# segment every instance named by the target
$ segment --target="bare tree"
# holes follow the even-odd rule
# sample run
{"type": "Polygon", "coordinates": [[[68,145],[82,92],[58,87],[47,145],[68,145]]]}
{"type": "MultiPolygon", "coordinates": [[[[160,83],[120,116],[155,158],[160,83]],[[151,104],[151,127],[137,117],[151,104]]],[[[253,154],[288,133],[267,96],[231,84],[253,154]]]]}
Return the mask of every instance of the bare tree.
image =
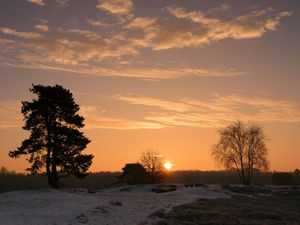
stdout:
{"type": "Polygon", "coordinates": [[[141,163],[148,173],[150,174],[152,183],[155,183],[157,179],[158,178],[160,177],[162,170],[163,165],[161,155],[158,153],[154,151],[150,150],[147,151],[142,153],[141,159],[141,163]]]}
{"type": "Polygon", "coordinates": [[[267,160],[268,149],[265,144],[265,136],[262,127],[254,124],[247,124],[240,121],[236,121],[229,126],[219,130],[220,137],[219,141],[212,151],[212,154],[217,162],[219,162],[227,169],[233,168],[236,169],[243,183],[247,185],[251,185],[253,176],[254,169],[268,170],[269,164],[267,160]]]}

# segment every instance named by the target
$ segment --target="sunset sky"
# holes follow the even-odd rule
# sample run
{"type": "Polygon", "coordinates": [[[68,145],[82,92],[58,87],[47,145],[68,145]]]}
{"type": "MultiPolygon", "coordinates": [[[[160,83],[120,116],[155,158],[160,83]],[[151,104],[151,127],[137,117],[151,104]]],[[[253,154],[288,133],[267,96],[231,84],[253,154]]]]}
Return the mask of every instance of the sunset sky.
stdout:
{"type": "Polygon", "coordinates": [[[164,159],[174,163],[173,170],[212,170],[223,169],[213,161],[210,152],[212,147],[218,140],[218,130],[236,120],[253,121],[262,126],[266,134],[271,170],[290,171],[300,167],[300,2],[296,0],[227,0],[41,0],[0,0],[0,166],[22,173],[29,166],[24,157],[13,159],[8,157],[8,150],[15,150],[29,134],[22,129],[21,101],[30,100],[34,97],[29,91],[33,83],[48,85],[60,84],[72,92],[81,109],[80,114],[85,117],[84,134],[92,140],[85,152],[95,154],[91,171],[119,171],[127,162],[136,162],[143,151],[150,149],[164,155],[164,159]]]}

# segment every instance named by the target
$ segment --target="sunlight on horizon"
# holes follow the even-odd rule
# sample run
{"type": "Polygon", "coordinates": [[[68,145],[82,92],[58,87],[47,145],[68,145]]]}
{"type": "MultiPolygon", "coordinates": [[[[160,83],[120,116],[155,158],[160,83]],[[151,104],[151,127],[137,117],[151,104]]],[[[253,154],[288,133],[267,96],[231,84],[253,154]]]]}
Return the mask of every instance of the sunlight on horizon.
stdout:
{"type": "Polygon", "coordinates": [[[165,169],[169,171],[170,170],[173,168],[173,164],[171,162],[167,161],[168,162],[165,162],[163,166],[164,166],[165,169]]]}

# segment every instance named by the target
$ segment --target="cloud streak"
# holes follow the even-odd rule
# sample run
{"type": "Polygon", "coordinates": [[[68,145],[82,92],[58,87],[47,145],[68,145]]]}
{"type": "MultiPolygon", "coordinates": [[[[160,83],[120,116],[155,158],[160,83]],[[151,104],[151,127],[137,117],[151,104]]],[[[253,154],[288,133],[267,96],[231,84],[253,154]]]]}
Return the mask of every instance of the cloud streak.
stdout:
{"type": "MultiPolygon", "coordinates": [[[[85,129],[104,129],[127,130],[150,129],[161,129],[171,127],[193,127],[197,128],[220,127],[237,120],[251,121],[271,123],[300,123],[300,104],[282,100],[277,100],[259,97],[249,97],[237,95],[228,95],[224,96],[216,95],[213,98],[204,100],[185,98],[178,101],[141,96],[125,95],[127,96],[117,95],[112,97],[112,101],[127,103],[133,107],[147,107],[146,109],[140,108],[143,115],[141,119],[135,120],[108,115],[106,111],[94,106],[82,105],[79,112],[85,119],[85,129]]],[[[0,129],[6,129],[19,128],[23,126],[22,116],[20,112],[20,102],[12,101],[0,101],[0,129]]]]}
{"type": "MultiPolygon", "coordinates": [[[[114,77],[122,77],[144,79],[149,79],[152,81],[168,79],[179,79],[185,77],[231,77],[242,76],[246,73],[231,69],[226,69],[217,71],[213,70],[203,69],[181,68],[177,68],[155,69],[146,67],[144,68],[114,68],[82,66],[78,65],[76,61],[72,61],[71,59],[67,59],[62,57],[56,57],[50,58],[52,62],[49,62],[49,58],[47,59],[37,56],[37,58],[32,58],[31,59],[32,55],[23,54],[19,56],[22,57],[21,62],[17,62],[9,61],[5,58],[1,58],[0,66],[14,67],[19,68],[32,69],[37,70],[58,71],[71,73],[78,74],[85,74],[89,76],[96,76],[103,77],[107,76],[114,77]],[[31,64],[31,61],[35,61],[35,63],[31,64]]],[[[0,46],[1,44],[1,38],[0,40],[0,46]]]]}
{"type": "Polygon", "coordinates": [[[22,116],[20,111],[21,105],[21,103],[16,101],[0,101],[0,129],[6,129],[17,128],[21,128],[22,124],[22,116]]]}
{"type": "Polygon", "coordinates": [[[109,24],[102,21],[103,20],[95,19],[86,19],[86,22],[92,26],[95,27],[102,27],[106,28],[104,27],[108,27],[110,26],[109,24]]]}
{"type": "Polygon", "coordinates": [[[30,32],[23,32],[17,31],[14,29],[9,28],[5,27],[0,27],[0,33],[4,34],[5,35],[10,35],[21,38],[28,39],[39,39],[43,38],[43,35],[39,34],[40,33],[30,32]]]}
{"type": "Polygon", "coordinates": [[[27,2],[35,4],[42,6],[44,6],[45,5],[44,0],[27,0],[27,2]]]}
{"type": "MultiPolygon", "coordinates": [[[[150,129],[160,129],[166,127],[159,123],[154,122],[142,121],[129,120],[125,118],[116,118],[103,115],[105,113],[97,107],[93,106],[86,106],[82,105],[79,114],[85,118],[85,125],[84,129],[106,129],[127,130],[150,129]]],[[[20,111],[21,106],[21,102],[13,101],[0,101],[0,129],[14,129],[23,127],[23,122],[22,115],[20,111]]]]}
{"type": "Polygon", "coordinates": [[[141,121],[130,120],[122,118],[115,118],[104,116],[104,112],[99,109],[98,107],[90,106],[82,106],[80,112],[80,114],[84,116],[86,122],[84,123],[86,124],[85,129],[106,129],[127,130],[149,129],[160,129],[165,127],[164,125],[155,122],[141,121]]]}
{"type": "Polygon", "coordinates": [[[127,15],[131,13],[132,13],[134,7],[133,2],[132,0],[100,0],[98,5],[97,6],[98,9],[103,10],[110,13],[114,15],[127,15]]]}
{"type": "Polygon", "coordinates": [[[42,32],[49,32],[49,28],[47,24],[38,24],[34,26],[36,29],[42,32]]]}
{"type": "Polygon", "coordinates": [[[235,95],[221,96],[217,95],[213,98],[208,100],[201,100],[185,98],[180,101],[174,101],[138,96],[116,96],[113,98],[120,101],[124,101],[130,104],[141,105],[152,107],[151,114],[144,117],[145,121],[160,123],[164,126],[169,127],[179,126],[196,127],[219,127],[233,121],[240,120],[266,122],[299,123],[300,121],[300,105],[291,102],[280,100],[276,100],[258,97],[248,97],[235,95]]]}
{"type": "MultiPolygon", "coordinates": [[[[277,30],[280,20],[285,17],[292,15],[292,12],[284,11],[285,12],[275,13],[271,9],[255,10],[243,15],[238,16],[230,20],[224,20],[217,18],[209,17],[204,13],[200,11],[188,11],[183,8],[177,7],[166,7],[166,11],[178,19],[178,23],[176,24],[167,20],[159,18],[139,17],[134,18],[125,28],[132,30],[142,30],[144,34],[144,38],[139,38],[133,39],[136,45],[142,47],[148,47],[154,50],[160,50],[176,48],[191,47],[197,47],[219,41],[229,38],[238,40],[243,39],[261,38],[266,32],[277,30]]],[[[222,10],[224,11],[229,10],[228,6],[223,6],[218,9],[214,8],[215,11],[222,10]]]]}

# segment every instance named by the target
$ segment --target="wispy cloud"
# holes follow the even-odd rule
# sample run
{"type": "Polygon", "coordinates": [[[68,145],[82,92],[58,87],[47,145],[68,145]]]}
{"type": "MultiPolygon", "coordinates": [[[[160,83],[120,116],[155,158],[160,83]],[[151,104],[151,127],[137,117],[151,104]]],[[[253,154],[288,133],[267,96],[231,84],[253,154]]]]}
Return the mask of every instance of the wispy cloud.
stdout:
{"type": "MultiPolygon", "coordinates": [[[[99,76],[117,76],[162,79],[173,79],[187,76],[210,77],[231,77],[243,75],[243,72],[227,68],[216,70],[198,67],[179,66],[175,67],[172,65],[148,67],[137,63],[145,50],[154,51],[188,47],[198,47],[228,38],[238,39],[260,38],[265,32],[277,30],[282,17],[290,16],[292,12],[279,12],[269,9],[255,10],[226,20],[215,17],[218,12],[226,12],[230,10],[230,5],[220,5],[204,13],[200,11],[190,11],[175,6],[166,8],[162,11],[162,15],[154,18],[148,17],[137,17],[127,20],[122,25],[118,24],[110,25],[100,20],[87,18],[86,22],[93,26],[85,29],[52,27],[50,31],[46,21],[35,25],[35,29],[40,32],[22,31],[6,27],[0,27],[1,42],[2,52],[1,50],[2,65],[26,68],[66,71],[76,73],[82,73],[99,76]],[[113,64],[118,66],[113,68],[106,66],[113,64]],[[101,26],[101,35],[97,28],[101,26]]],[[[98,2],[98,8],[117,16],[122,16],[132,13],[134,8],[132,0],[103,0],[98,2]]],[[[67,4],[71,1],[61,0],[62,4],[67,4]]]]}
{"type": "Polygon", "coordinates": [[[20,111],[21,105],[21,103],[16,101],[0,101],[0,129],[5,129],[21,127],[22,125],[22,116],[20,111]]]}
{"type": "Polygon", "coordinates": [[[86,22],[92,26],[95,27],[101,27],[105,28],[110,26],[109,24],[99,19],[86,19],[86,22]]]}
{"type": "MultiPolygon", "coordinates": [[[[203,128],[208,127],[218,127],[223,126],[233,121],[239,120],[263,122],[296,123],[300,123],[300,105],[296,103],[283,100],[273,99],[258,97],[249,97],[237,95],[229,95],[225,96],[215,95],[213,98],[204,100],[185,98],[176,101],[172,100],[153,98],[142,96],[124,96],[118,95],[111,98],[115,101],[125,102],[131,105],[140,105],[150,107],[144,110],[143,115],[141,119],[134,120],[126,118],[115,117],[110,115],[105,111],[95,106],[88,106],[84,105],[80,107],[80,113],[85,119],[85,129],[110,129],[125,130],[148,129],[159,129],[178,126],[203,128]]],[[[20,112],[21,103],[14,101],[0,101],[0,129],[19,128],[23,125],[22,116],[20,112]]]]}
{"type": "MultiPolygon", "coordinates": [[[[57,5],[60,7],[68,7],[71,2],[71,0],[54,0],[54,1],[56,4],[57,5]]],[[[43,6],[47,5],[45,4],[45,0],[26,0],[27,2],[35,4],[42,6],[43,6]]]]}
{"type": "Polygon", "coordinates": [[[73,66],[78,63],[82,66],[90,67],[91,66],[86,66],[88,61],[90,63],[100,61],[106,58],[117,58],[124,55],[131,55],[138,54],[135,49],[122,43],[123,40],[121,35],[115,36],[111,38],[102,38],[98,33],[86,30],[75,29],[61,30],[54,36],[44,36],[38,33],[28,32],[21,32],[8,28],[0,28],[0,33],[7,35],[12,35],[20,38],[29,39],[33,39],[29,42],[20,40],[13,45],[8,45],[7,48],[12,54],[8,59],[15,63],[19,62],[19,64],[35,65],[39,68],[39,64],[43,64],[47,67],[54,67],[56,63],[58,71],[61,65],[69,65],[73,66]],[[77,34],[69,38],[63,37],[69,33],[77,34]],[[14,55],[14,60],[10,57],[14,55]]]}
{"type": "Polygon", "coordinates": [[[42,32],[49,32],[49,28],[47,24],[38,24],[34,26],[36,29],[42,32]]]}
{"type": "Polygon", "coordinates": [[[276,100],[258,97],[248,97],[235,95],[223,96],[216,95],[214,98],[207,100],[201,100],[185,98],[180,101],[175,101],[137,96],[115,96],[114,99],[127,102],[133,104],[143,105],[153,107],[150,114],[144,117],[145,121],[160,123],[164,126],[176,126],[199,127],[218,127],[235,120],[248,120],[264,122],[300,122],[300,105],[295,103],[281,100],[276,100]]]}
{"type": "Polygon", "coordinates": [[[80,112],[80,114],[84,116],[86,123],[85,121],[86,126],[85,129],[108,129],[127,130],[148,129],[160,129],[166,127],[162,125],[162,124],[154,122],[144,121],[140,121],[130,120],[122,118],[114,118],[106,116],[103,115],[104,113],[105,112],[96,107],[92,106],[82,106],[80,112]]]}
{"type": "Polygon", "coordinates": [[[5,27],[0,27],[0,33],[7,35],[10,35],[15,36],[20,38],[31,39],[39,39],[43,37],[44,36],[38,33],[32,32],[27,32],[21,31],[23,32],[17,31],[14,29],[9,28],[5,27]]]}
{"type": "MultiPolygon", "coordinates": [[[[212,42],[223,40],[227,38],[237,39],[244,39],[259,38],[268,31],[272,31],[276,30],[280,22],[283,17],[291,16],[292,12],[287,11],[276,13],[269,9],[256,10],[236,17],[230,20],[226,20],[207,16],[206,14],[200,11],[188,11],[183,8],[177,7],[167,7],[166,10],[168,12],[179,20],[178,24],[171,23],[161,18],[137,17],[130,22],[125,28],[130,29],[138,29],[144,31],[144,38],[139,38],[134,40],[134,43],[142,47],[150,47],[154,50],[189,47],[196,47],[211,43],[212,42]]],[[[226,5],[224,5],[212,10],[216,11],[224,10],[225,11],[231,9],[226,5]]]]}
{"type": "Polygon", "coordinates": [[[87,30],[77,29],[70,29],[65,32],[67,32],[76,34],[81,36],[85,38],[90,41],[93,41],[102,39],[100,35],[98,33],[87,30]]]}
{"type": "Polygon", "coordinates": [[[10,44],[15,43],[15,41],[10,39],[0,38],[0,44],[4,45],[5,47],[6,44],[10,44]]]}
{"type": "Polygon", "coordinates": [[[167,7],[167,9],[171,14],[180,19],[185,19],[201,25],[201,29],[206,29],[205,35],[206,35],[208,39],[212,41],[217,40],[221,40],[226,38],[241,39],[258,38],[262,36],[265,32],[272,30],[276,30],[281,18],[292,15],[292,12],[286,11],[277,13],[273,13],[273,10],[269,9],[255,10],[250,12],[243,15],[238,16],[233,19],[228,21],[215,18],[210,18],[206,16],[203,12],[199,11],[195,11],[189,12],[182,8],[176,7],[167,7]]]}
{"type": "Polygon", "coordinates": [[[215,14],[216,13],[229,11],[231,8],[231,6],[227,4],[223,4],[219,5],[211,9],[210,9],[205,13],[209,15],[211,14],[215,14]]]}
{"type": "Polygon", "coordinates": [[[161,99],[157,99],[141,96],[124,96],[118,95],[113,97],[114,99],[122,101],[125,101],[132,104],[144,105],[147,106],[158,107],[162,109],[173,111],[182,112],[186,112],[191,110],[191,106],[184,103],[179,102],[169,101],[161,99]]]}
{"type": "MultiPolygon", "coordinates": [[[[156,68],[155,67],[139,66],[132,65],[121,60],[123,56],[131,56],[140,54],[135,44],[130,44],[124,35],[115,35],[111,38],[103,37],[97,32],[80,29],[64,29],[60,28],[57,33],[53,36],[42,35],[38,33],[30,32],[22,32],[8,28],[0,28],[0,32],[9,37],[10,35],[25,39],[26,40],[1,39],[1,43],[3,51],[0,53],[9,55],[9,58],[2,55],[0,65],[24,68],[63,71],[75,73],[88,74],[92,76],[111,76],[162,79],[174,79],[188,76],[209,77],[232,77],[244,75],[246,73],[230,68],[215,70],[205,68],[177,67],[160,66],[156,68]],[[113,59],[115,64],[119,61],[119,66],[113,68],[102,66],[100,61],[113,59]],[[65,34],[74,34],[66,39],[65,34]]],[[[36,28],[46,31],[48,27],[46,23],[42,23],[46,26],[36,26],[36,28]]]]}
{"type": "MultiPolygon", "coordinates": [[[[152,81],[166,79],[177,79],[190,76],[199,77],[232,77],[241,76],[246,73],[231,69],[226,69],[217,71],[213,70],[203,69],[178,68],[155,69],[146,67],[144,68],[122,68],[124,67],[116,68],[99,67],[95,66],[91,67],[87,65],[78,65],[76,59],[69,58],[59,55],[61,54],[51,56],[51,55],[45,58],[36,55],[34,59],[32,54],[27,55],[23,53],[19,56],[20,62],[11,61],[5,58],[1,58],[0,65],[5,66],[11,67],[31,69],[38,70],[59,71],[72,73],[77,74],[85,74],[91,76],[100,76],[123,77],[144,79],[148,79],[152,81]]],[[[120,64],[122,65],[122,61],[120,64]]]]}
{"type": "MultiPolygon", "coordinates": [[[[160,129],[164,127],[162,124],[154,122],[129,120],[125,118],[118,118],[106,116],[104,115],[104,111],[99,109],[98,107],[92,106],[80,106],[80,113],[85,119],[85,125],[84,129],[109,129],[126,130],[149,129],[160,129]]],[[[11,129],[20,128],[23,126],[23,122],[22,115],[20,111],[21,107],[21,102],[13,101],[0,101],[0,129],[11,129]]]]}
{"type": "Polygon", "coordinates": [[[134,8],[133,1],[131,0],[100,0],[98,5],[97,6],[98,9],[103,10],[115,15],[126,15],[131,14],[134,8]]]}
{"type": "Polygon", "coordinates": [[[44,0],[27,0],[27,2],[35,4],[42,6],[44,6],[45,5],[44,0]]]}

